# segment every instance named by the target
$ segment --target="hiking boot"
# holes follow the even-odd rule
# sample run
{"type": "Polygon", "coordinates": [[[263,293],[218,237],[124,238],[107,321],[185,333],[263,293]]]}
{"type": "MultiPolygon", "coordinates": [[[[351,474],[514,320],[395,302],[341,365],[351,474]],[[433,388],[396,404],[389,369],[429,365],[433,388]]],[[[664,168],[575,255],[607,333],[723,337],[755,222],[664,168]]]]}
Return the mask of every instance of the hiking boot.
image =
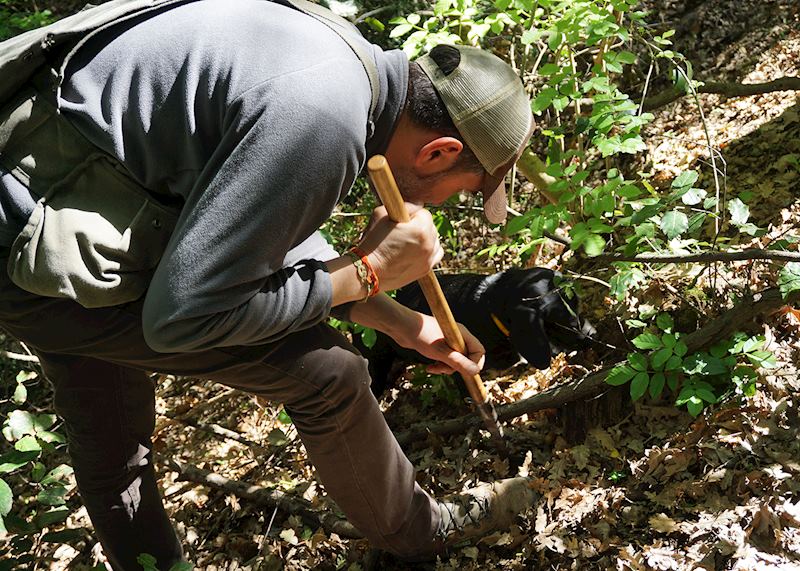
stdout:
{"type": "Polygon", "coordinates": [[[481,485],[466,492],[437,502],[441,518],[435,541],[438,552],[466,540],[482,537],[490,532],[510,527],[516,516],[523,512],[533,504],[537,495],[529,486],[525,478],[512,478],[507,480],[481,485]]]}

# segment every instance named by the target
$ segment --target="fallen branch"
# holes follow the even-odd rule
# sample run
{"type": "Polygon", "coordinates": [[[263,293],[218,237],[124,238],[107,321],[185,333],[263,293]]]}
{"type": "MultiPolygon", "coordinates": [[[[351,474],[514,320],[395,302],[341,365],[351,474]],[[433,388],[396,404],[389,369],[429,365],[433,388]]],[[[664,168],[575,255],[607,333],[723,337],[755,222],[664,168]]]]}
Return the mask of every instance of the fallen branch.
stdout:
{"type": "Polygon", "coordinates": [[[179,463],[172,458],[165,462],[171,469],[178,473],[178,480],[190,481],[232,494],[267,508],[278,509],[285,513],[298,516],[313,529],[322,528],[328,533],[335,533],[341,537],[352,538],[363,538],[362,534],[347,521],[331,513],[319,512],[312,507],[311,503],[301,498],[295,497],[278,490],[274,490],[240,481],[231,479],[221,475],[192,465],[179,463]]]}
{"type": "Polygon", "coordinates": [[[195,429],[204,433],[220,437],[224,439],[234,441],[247,447],[254,449],[260,453],[268,452],[268,447],[248,439],[241,434],[232,430],[223,427],[215,423],[203,424],[192,418],[186,417],[171,417],[167,416],[167,421],[171,424],[178,423],[195,429]]]}
{"type": "MultiPolygon", "coordinates": [[[[759,316],[774,312],[787,303],[781,296],[777,289],[771,289],[755,295],[753,299],[744,301],[711,321],[699,330],[682,338],[691,353],[717,340],[728,337],[759,316]]],[[[498,418],[503,421],[550,408],[558,408],[573,401],[595,397],[609,387],[604,383],[608,373],[615,364],[578,380],[551,388],[531,397],[514,403],[497,406],[498,418]]],[[[481,420],[476,413],[444,421],[429,423],[418,423],[408,430],[396,435],[398,441],[402,446],[425,438],[430,433],[445,435],[464,434],[468,429],[481,425],[481,420]]]]}
{"type": "Polygon", "coordinates": [[[708,252],[678,255],[670,254],[642,254],[631,256],[609,254],[595,257],[596,261],[611,262],[619,261],[632,262],[663,263],[684,263],[751,260],[762,259],[786,261],[800,261],[800,252],[757,249],[758,248],[738,251],[720,252],[708,252]]]}
{"type": "MultiPolygon", "coordinates": [[[[729,97],[739,97],[755,95],[778,91],[785,91],[800,90],[800,77],[788,76],[764,83],[748,84],[721,82],[705,82],[694,89],[699,93],[719,94],[729,97]]],[[[642,108],[647,111],[661,107],[687,95],[685,91],[676,87],[672,87],[658,94],[645,98],[642,104],[642,108]]]]}

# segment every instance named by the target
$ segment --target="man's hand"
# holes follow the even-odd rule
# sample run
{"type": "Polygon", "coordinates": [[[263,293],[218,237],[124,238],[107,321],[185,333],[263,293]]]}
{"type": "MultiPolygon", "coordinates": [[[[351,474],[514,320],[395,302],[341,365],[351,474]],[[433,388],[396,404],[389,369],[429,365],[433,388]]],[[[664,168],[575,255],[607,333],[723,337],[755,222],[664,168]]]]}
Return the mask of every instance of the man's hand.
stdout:
{"type": "Polygon", "coordinates": [[[430,374],[451,374],[456,372],[466,377],[471,377],[479,373],[483,367],[485,358],[485,350],[480,341],[476,338],[461,324],[457,323],[463,337],[467,354],[463,355],[449,347],[435,318],[424,314],[416,313],[418,324],[418,330],[416,334],[404,339],[394,339],[403,347],[412,349],[424,356],[436,362],[425,367],[430,374]]]}
{"type": "Polygon", "coordinates": [[[428,371],[434,374],[448,374],[456,372],[466,376],[472,376],[479,373],[483,366],[485,350],[481,343],[463,325],[457,324],[464,338],[467,355],[462,355],[448,346],[439,325],[433,317],[419,313],[403,306],[385,294],[381,294],[362,304],[356,304],[351,308],[350,319],[354,322],[378,330],[390,336],[401,346],[412,349],[424,356],[437,362],[428,366],[428,371]]]}
{"type": "Polygon", "coordinates": [[[395,223],[388,216],[385,208],[381,206],[375,209],[359,246],[366,253],[380,280],[380,290],[385,291],[394,290],[418,279],[427,274],[443,257],[443,250],[439,242],[438,235],[430,213],[418,205],[405,203],[411,220],[406,223],[395,223]]]}

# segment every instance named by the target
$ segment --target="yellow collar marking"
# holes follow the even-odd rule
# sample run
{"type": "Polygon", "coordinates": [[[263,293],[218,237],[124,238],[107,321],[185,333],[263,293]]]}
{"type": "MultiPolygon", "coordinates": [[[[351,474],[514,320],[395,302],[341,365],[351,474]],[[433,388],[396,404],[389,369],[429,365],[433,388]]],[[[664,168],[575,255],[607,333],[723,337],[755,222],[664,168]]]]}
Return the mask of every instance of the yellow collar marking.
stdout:
{"type": "Polygon", "coordinates": [[[506,337],[510,337],[510,332],[506,326],[502,323],[496,315],[492,313],[490,315],[492,319],[498,328],[506,337]]]}

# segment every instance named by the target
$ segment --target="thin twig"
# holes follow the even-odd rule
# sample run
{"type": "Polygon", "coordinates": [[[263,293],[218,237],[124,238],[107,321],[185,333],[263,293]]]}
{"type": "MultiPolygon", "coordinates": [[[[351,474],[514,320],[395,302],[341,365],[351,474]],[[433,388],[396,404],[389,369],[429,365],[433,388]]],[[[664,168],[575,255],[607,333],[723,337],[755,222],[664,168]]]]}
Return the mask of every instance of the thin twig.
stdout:
{"type": "Polygon", "coordinates": [[[36,363],[38,364],[40,362],[39,358],[34,355],[29,355],[23,354],[2,350],[0,353],[0,357],[20,361],[36,363]]]}
{"type": "Polygon", "coordinates": [[[719,252],[706,252],[680,255],[668,254],[640,254],[631,256],[608,254],[600,255],[593,259],[606,262],[623,262],[668,263],[685,263],[756,260],[760,259],[784,261],[800,261],[800,252],[794,252],[758,249],[748,249],[739,251],[719,252]]]}

